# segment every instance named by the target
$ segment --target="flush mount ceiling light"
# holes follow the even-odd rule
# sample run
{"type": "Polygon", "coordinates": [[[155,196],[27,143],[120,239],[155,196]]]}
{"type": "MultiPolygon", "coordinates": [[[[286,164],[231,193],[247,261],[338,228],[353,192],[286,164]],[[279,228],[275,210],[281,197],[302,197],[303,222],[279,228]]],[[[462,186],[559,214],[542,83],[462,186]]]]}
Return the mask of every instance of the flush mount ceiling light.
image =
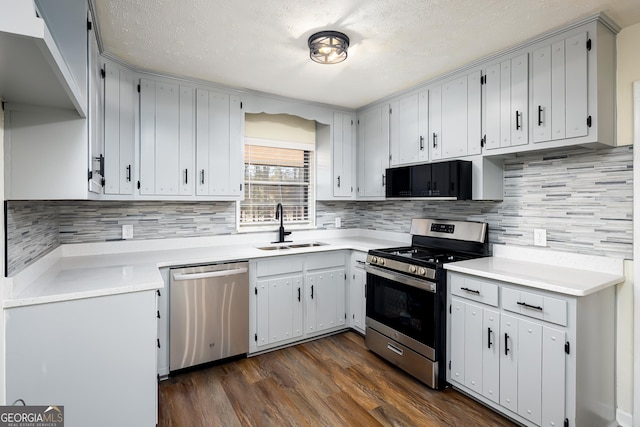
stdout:
{"type": "Polygon", "coordinates": [[[308,41],[308,46],[310,50],[310,58],[314,61],[323,64],[336,64],[344,61],[347,57],[347,50],[349,46],[349,39],[345,34],[335,31],[322,31],[311,35],[308,41]]]}

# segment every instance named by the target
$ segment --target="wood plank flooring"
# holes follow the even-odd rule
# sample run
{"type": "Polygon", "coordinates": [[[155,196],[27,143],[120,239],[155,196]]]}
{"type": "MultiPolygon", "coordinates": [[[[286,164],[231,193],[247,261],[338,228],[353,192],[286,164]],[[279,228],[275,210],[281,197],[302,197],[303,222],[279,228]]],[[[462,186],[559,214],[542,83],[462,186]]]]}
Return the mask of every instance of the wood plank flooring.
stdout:
{"type": "Polygon", "coordinates": [[[261,355],[174,376],[159,385],[159,427],[236,426],[467,426],[511,426],[516,425],[455,390],[434,391],[365,349],[364,338],[352,331],[261,355]]]}

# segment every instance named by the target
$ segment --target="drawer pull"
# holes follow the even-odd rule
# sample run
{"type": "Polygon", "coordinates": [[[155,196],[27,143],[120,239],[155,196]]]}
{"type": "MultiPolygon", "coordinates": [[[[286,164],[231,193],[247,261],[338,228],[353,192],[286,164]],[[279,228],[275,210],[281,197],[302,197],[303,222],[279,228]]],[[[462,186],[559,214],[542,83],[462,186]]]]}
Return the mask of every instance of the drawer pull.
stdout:
{"type": "Polygon", "coordinates": [[[542,311],[543,311],[543,307],[530,305],[524,302],[517,302],[517,304],[522,306],[526,308],[542,311]]]}
{"type": "Polygon", "coordinates": [[[493,343],[491,341],[491,336],[492,332],[491,328],[488,328],[487,336],[488,340],[488,348],[490,349],[493,343]]]}
{"type": "Polygon", "coordinates": [[[504,342],[505,352],[505,356],[508,356],[509,349],[508,346],[508,339],[509,337],[507,333],[505,333],[504,336],[504,342]]]}
{"type": "Polygon", "coordinates": [[[463,290],[467,292],[472,293],[479,295],[480,295],[480,291],[478,290],[471,289],[466,287],[462,287],[461,290],[463,290]]]}
{"type": "Polygon", "coordinates": [[[387,345],[387,349],[388,349],[397,354],[401,356],[403,355],[403,350],[396,347],[389,343],[387,345]]]}

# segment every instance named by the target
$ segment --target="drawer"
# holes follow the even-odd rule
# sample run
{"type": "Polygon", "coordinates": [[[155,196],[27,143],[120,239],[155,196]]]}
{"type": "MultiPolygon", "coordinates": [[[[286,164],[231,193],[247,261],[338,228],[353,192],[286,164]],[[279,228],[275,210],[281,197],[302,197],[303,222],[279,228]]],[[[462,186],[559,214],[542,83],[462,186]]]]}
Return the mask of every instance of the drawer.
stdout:
{"type": "Polygon", "coordinates": [[[345,267],[345,253],[342,251],[336,251],[332,252],[327,252],[319,254],[309,255],[306,259],[306,269],[311,270],[322,269],[334,267],[345,267]]]}
{"type": "Polygon", "coordinates": [[[461,275],[463,274],[449,273],[449,286],[451,290],[451,294],[475,301],[490,305],[496,307],[498,306],[498,285],[492,282],[471,276],[461,275]]]}
{"type": "Polygon", "coordinates": [[[265,260],[258,260],[256,264],[256,274],[258,278],[261,277],[292,273],[301,273],[303,269],[303,258],[298,256],[281,256],[276,258],[265,260]]]}
{"type": "Polygon", "coordinates": [[[534,292],[526,291],[522,291],[506,287],[502,287],[502,306],[504,310],[510,311],[534,318],[565,326],[567,325],[567,301],[562,299],[545,296],[534,292]]]}

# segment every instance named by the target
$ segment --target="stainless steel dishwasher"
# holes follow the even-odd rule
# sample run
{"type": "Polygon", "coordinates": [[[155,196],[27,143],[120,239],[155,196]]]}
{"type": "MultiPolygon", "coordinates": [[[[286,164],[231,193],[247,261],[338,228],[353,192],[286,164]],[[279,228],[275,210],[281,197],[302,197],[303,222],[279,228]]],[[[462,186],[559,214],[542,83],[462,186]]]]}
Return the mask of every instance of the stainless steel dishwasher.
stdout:
{"type": "Polygon", "coordinates": [[[230,263],[171,269],[170,277],[170,370],[172,371],[228,357],[247,353],[249,346],[249,285],[248,262],[230,263]]]}

